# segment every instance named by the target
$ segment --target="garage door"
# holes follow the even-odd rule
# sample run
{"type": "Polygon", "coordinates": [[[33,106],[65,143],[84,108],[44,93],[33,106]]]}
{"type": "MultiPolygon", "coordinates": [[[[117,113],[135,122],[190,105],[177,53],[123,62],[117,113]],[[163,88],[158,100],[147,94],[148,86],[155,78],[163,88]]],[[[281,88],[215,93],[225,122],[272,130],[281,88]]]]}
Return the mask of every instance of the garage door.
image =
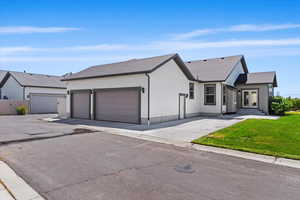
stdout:
{"type": "Polygon", "coordinates": [[[95,90],[95,120],[113,121],[131,123],[140,123],[140,88],[134,88],[130,89],[121,89],[99,90],[95,90]]]}
{"type": "Polygon", "coordinates": [[[65,95],[47,94],[30,94],[30,112],[33,114],[38,114],[53,113],[57,113],[57,101],[59,97],[63,97],[65,95]]]}
{"type": "Polygon", "coordinates": [[[71,117],[73,118],[86,119],[90,119],[90,91],[86,90],[88,91],[72,91],[71,94],[71,117]]]}

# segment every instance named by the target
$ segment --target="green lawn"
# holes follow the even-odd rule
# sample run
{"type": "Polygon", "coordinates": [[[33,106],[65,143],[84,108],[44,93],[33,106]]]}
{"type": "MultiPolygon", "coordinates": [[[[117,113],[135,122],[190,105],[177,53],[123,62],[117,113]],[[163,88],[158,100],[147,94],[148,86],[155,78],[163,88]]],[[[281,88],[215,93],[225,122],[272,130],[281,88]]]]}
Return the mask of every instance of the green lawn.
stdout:
{"type": "Polygon", "coordinates": [[[300,112],[291,112],[277,120],[257,119],[249,119],[241,122],[234,125],[221,130],[217,131],[206,136],[200,138],[193,141],[193,143],[213,146],[226,148],[251,152],[268,155],[272,155],[278,157],[282,157],[294,159],[300,159],[300,112]]]}

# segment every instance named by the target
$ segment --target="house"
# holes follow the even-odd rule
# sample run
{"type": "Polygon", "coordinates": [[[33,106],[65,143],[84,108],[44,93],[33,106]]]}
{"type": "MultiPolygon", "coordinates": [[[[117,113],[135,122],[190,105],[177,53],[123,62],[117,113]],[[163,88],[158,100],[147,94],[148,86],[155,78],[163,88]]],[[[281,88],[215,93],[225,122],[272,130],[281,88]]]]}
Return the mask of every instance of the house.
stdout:
{"type": "Polygon", "coordinates": [[[28,100],[30,113],[57,113],[57,98],[62,97],[63,99],[66,95],[66,87],[65,83],[60,80],[64,77],[58,76],[54,76],[28,73],[24,72],[6,71],[0,70],[0,84],[1,92],[0,99],[17,100],[28,100]]]}
{"type": "Polygon", "coordinates": [[[218,115],[237,112],[241,109],[248,108],[255,109],[260,112],[268,113],[269,99],[273,94],[273,88],[277,86],[276,77],[275,72],[261,73],[249,73],[244,56],[234,56],[185,62],[184,63],[178,54],[170,54],[161,56],[139,59],[134,59],[122,62],[93,66],[77,73],[73,74],[62,80],[67,83],[67,113],[70,117],[75,118],[134,123],[153,123],[186,118],[201,115],[218,115]]]}

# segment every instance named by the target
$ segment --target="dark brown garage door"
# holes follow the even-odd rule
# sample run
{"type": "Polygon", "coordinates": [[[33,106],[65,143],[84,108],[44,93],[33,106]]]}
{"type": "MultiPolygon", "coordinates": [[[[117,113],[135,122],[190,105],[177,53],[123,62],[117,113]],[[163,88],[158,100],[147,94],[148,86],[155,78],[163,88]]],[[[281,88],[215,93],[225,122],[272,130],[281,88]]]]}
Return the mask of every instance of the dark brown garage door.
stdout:
{"type": "Polygon", "coordinates": [[[84,91],[72,91],[71,94],[71,117],[73,118],[86,119],[90,119],[90,91],[86,90],[84,91]]]}
{"type": "Polygon", "coordinates": [[[95,120],[113,121],[131,123],[140,123],[140,88],[119,88],[117,89],[113,89],[95,90],[95,98],[94,100],[95,104],[95,120]]]}

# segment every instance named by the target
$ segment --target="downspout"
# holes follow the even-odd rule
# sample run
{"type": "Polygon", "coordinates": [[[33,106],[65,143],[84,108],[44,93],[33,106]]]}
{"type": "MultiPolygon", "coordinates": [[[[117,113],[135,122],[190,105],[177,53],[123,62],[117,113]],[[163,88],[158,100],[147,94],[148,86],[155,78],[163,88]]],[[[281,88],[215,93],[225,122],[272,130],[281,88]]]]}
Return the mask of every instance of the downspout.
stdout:
{"type": "Polygon", "coordinates": [[[25,85],[23,88],[23,100],[26,100],[25,95],[25,85]]]}
{"type": "Polygon", "coordinates": [[[150,125],[150,77],[148,73],[144,74],[147,76],[148,80],[148,93],[147,91],[148,95],[148,108],[147,119],[147,123],[149,127],[150,125]]]}

